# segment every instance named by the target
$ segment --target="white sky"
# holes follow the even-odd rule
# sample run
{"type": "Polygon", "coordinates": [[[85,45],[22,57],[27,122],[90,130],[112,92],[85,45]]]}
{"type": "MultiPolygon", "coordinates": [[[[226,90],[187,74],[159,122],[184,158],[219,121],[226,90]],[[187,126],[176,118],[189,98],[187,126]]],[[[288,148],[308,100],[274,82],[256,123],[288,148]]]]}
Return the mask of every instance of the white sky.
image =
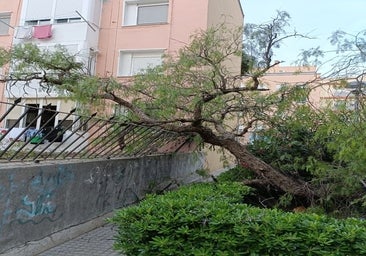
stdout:
{"type": "Polygon", "coordinates": [[[245,16],[244,23],[251,23],[260,24],[271,20],[276,14],[276,10],[286,11],[290,14],[291,18],[290,22],[293,28],[298,32],[303,34],[307,34],[318,39],[311,40],[303,39],[294,39],[282,46],[275,57],[279,60],[286,62],[282,65],[292,65],[297,58],[298,54],[301,49],[306,49],[320,45],[323,50],[333,50],[327,40],[331,34],[337,30],[343,30],[349,33],[354,34],[366,28],[366,0],[240,0],[245,16]]]}

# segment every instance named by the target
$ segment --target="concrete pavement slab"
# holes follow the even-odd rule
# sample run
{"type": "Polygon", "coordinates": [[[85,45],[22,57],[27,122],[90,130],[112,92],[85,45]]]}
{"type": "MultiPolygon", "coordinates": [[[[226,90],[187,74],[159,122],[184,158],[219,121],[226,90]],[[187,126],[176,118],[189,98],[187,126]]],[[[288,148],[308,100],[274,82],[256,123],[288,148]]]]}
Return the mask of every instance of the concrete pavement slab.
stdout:
{"type": "Polygon", "coordinates": [[[115,227],[111,224],[108,224],[101,227],[97,228],[78,237],[48,250],[37,255],[40,256],[121,256],[121,254],[113,250],[113,238],[116,233],[115,227]]]}

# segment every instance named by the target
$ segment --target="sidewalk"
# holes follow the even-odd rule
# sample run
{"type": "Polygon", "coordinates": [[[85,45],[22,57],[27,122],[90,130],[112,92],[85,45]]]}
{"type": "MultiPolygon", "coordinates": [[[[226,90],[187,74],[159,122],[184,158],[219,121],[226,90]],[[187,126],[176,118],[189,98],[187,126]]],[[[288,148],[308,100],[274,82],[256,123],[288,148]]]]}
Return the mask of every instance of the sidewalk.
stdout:
{"type": "Polygon", "coordinates": [[[57,246],[41,253],[37,256],[122,256],[112,249],[113,245],[113,238],[116,233],[115,228],[110,224],[108,224],[84,234],[74,239],[57,246]]]}

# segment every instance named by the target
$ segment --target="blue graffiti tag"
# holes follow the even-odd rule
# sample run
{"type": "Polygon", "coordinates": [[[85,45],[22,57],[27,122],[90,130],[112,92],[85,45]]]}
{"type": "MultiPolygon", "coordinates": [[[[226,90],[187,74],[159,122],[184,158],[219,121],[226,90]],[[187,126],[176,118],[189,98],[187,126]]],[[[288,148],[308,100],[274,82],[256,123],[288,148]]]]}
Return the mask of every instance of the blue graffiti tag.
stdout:
{"type": "Polygon", "coordinates": [[[43,195],[39,195],[35,201],[30,201],[28,195],[24,196],[22,200],[23,204],[23,205],[27,207],[27,209],[19,209],[17,212],[17,218],[22,219],[29,219],[39,215],[45,215],[54,213],[56,210],[56,206],[50,201],[49,200],[51,196],[50,194],[47,194],[43,195]]]}
{"type": "Polygon", "coordinates": [[[16,211],[16,218],[19,223],[24,223],[31,222],[36,224],[41,222],[46,219],[50,221],[54,221],[61,217],[63,213],[57,212],[57,206],[55,202],[57,194],[56,192],[62,188],[65,183],[69,182],[74,179],[74,174],[68,169],[63,167],[59,167],[56,173],[51,174],[40,171],[38,175],[34,176],[30,181],[28,185],[29,187],[29,194],[22,197],[21,200],[22,207],[16,211]]]}

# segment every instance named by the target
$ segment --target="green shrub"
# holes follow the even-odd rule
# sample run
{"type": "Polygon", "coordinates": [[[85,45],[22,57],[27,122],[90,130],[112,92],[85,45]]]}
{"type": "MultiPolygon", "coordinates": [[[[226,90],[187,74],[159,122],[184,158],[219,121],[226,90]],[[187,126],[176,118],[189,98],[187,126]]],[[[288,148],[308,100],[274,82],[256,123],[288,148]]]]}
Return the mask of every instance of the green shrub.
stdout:
{"type": "Polygon", "coordinates": [[[197,256],[226,255],[311,255],[366,255],[366,226],[364,222],[356,219],[338,220],[321,215],[286,213],[276,210],[261,209],[248,206],[240,203],[243,197],[250,193],[250,189],[239,184],[212,183],[208,184],[199,184],[183,187],[176,191],[172,191],[162,195],[150,195],[140,204],[119,210],[111,220],[118,228],[118,233],[115,239],[115,249],[128,255],[182,255],[186,256],[193,255],[197,256]]]}
{"type": "Polygon", "coordinates": [[[254,176],[253,172],[245,168],[238,165],[220,174],[217,178],[218,181],[221,182],[241,182],[244,180],[248,179],[252,179],[254,176]]]}

